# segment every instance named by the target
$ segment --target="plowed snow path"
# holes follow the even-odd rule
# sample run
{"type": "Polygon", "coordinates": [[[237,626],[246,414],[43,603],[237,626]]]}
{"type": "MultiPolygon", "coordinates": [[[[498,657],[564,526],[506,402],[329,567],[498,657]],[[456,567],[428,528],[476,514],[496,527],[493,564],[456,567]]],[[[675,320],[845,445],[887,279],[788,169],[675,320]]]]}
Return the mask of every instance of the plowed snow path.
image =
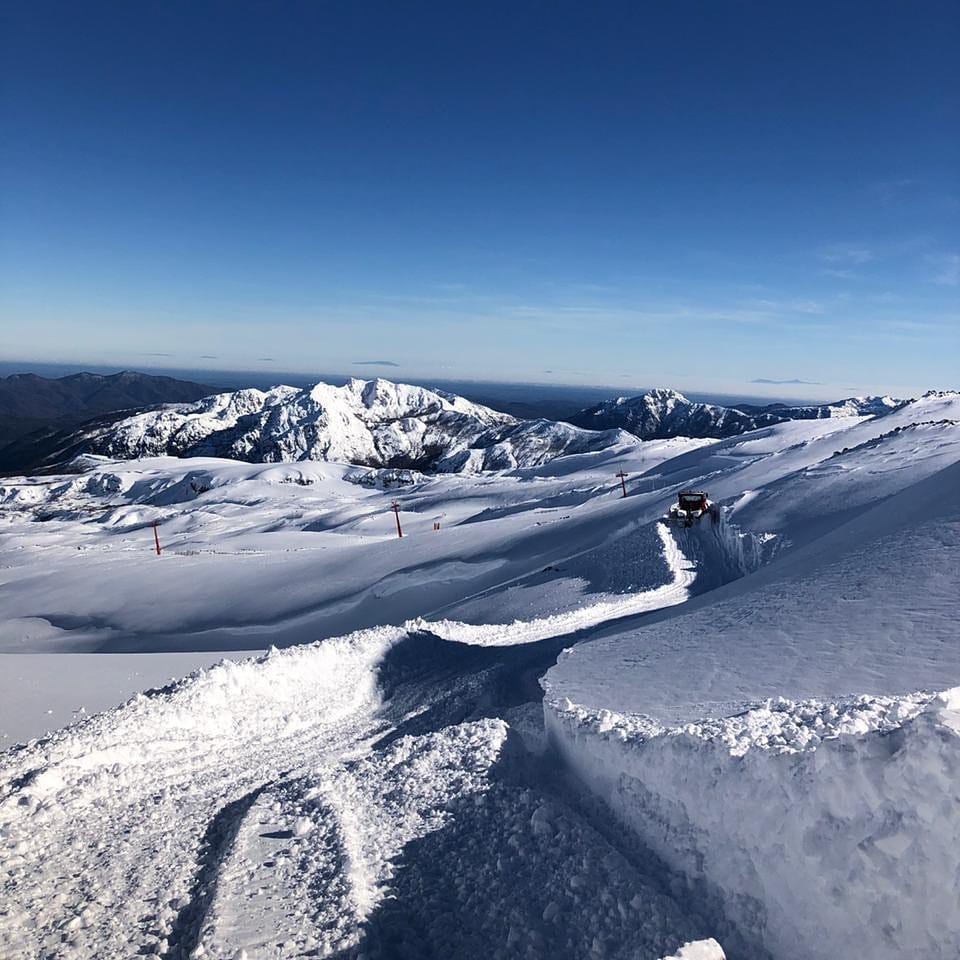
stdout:
{"type": "Polygon", "coordinates": [[[661,542],[664,560],[672,576],[670,582],[651,590],[624,594],[550,616],[501,624],[472,624],[449,620],[425,621],[424,626],[437,635],[464,643],[480,644],[487,646],[530,642],[573,633],[608,621],[640,614],[682,603],[687,599],[695,578],[695,567],[682,552],[676,541],[663,524],[655,523],[654,529],[661,542]]]}
{"type": "Polygon", "coordinates": [[[505,716],[519,716],[528,738],[539,709],[516,711],[539,694],[536,681],[563,646],[559,639],[486,649],[389,627],[237,664],[228,663],[2,757],[0,808],[3,898],[0,914],[0,957],[120,958],[140,954],[253,958],[313,956],[374,957],[659,957],[709,931],[662,890],[659,868],[625,854],[556,790],[505,716]]]}

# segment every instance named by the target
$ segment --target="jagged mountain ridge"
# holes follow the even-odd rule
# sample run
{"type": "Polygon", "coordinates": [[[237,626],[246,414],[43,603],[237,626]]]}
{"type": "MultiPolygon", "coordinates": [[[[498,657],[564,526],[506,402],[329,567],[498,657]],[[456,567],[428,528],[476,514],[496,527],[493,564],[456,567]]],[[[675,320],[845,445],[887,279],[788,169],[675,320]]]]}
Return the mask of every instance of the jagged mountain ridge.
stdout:
{"type": "Polygon", "coordinates": [[[575,426],[597,430],[622,429],[641,439],[663,439],[680,436],[721,439],[741,434],[757,428],[795,419],[816,419],[844,416],[879,416],[899,408],[905,402],[888,397],[856,397],[829,404],[791,407],[783,405],[729,407],[692,401],[676,390],[658,388],[635,397],[622,397],[602,402],[581,412],[569,419],[575,426]]]}
{"type": "Polygon", "coordinates": [[[409,468],[429,472],[455,473],[537,466],[563,455],[601,450],[619,443],[636,443],[635,438],[619,430],[589,431],[564,423],[542,420],[523,421],[448,393],[377,379],[367,381],[354,379],[340,388],[323,383],[302,389],[282,385],[267,391],[248,389],[214,395],[191,404],[171,404],[117,421],[82,437],[74,450],[123,459],[162,455],[223,457],[253,462],[289,462],[301,460],[328,460],[375,467],[409,468]]]}

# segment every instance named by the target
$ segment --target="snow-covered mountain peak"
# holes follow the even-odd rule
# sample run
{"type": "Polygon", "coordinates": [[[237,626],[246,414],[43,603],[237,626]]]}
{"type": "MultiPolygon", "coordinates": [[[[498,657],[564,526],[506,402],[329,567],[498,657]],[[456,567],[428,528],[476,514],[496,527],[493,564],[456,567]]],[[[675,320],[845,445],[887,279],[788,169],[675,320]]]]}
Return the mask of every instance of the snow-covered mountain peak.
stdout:
{"type": "Polygon", "coordinates": [[[576,415],[569,421],[579,426],[597,429],[623,429],[643,439],[663,439],[678,436],[721,438],[734,435],[757,426],[751,417],[733,409],[691,401],[680,392],[667,388],[656,388],[634,397],[624,397],[602,402],[576,415]]]}
{"type": "Polygon", "coordinates": [[[380,377],[368,380],[353,378],[340,387],[321,382],[309,388],[310,400],[329,411],[346,409],[367,422],[416,418],[448,412],[464,414],[488,423],[508,424],[516,423],[515,418],[471,402],[457,395],[413,385],[398,383],[380,377]]]}
{"type": "Polygon", "coordinates": [[[451,394],[377,378],[372,380],[351,379],[341,387],[321,382],[303,389],[280,385],[268,391],[249,389],[215,395],[191,404],[173,404],[125,419],[80,438],[74,450],[127,459],[159,455],[225,457],[244,461],[285,462],[304,460],[328,460],[368,466],[443,472],[468,472],[538,466],[565,454],[589,452],[636,441],[619,430],[596,432],[547,421],[523,421],[451,394]]]}
{"type": "Polygon", "coordinates": [[[680,392],[671,388],[658,387],[650,389],[642,396],[646,398],[648,403],[690,403],[686,396],[680,392]]]}

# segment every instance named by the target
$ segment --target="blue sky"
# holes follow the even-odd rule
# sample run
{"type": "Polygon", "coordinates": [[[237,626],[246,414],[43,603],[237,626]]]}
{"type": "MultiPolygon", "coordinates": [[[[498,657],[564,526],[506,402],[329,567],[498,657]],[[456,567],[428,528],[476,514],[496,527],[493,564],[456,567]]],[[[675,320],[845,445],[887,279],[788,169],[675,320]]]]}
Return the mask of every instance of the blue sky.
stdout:
{"type": "Polygon", "coordinates": [[[960,9],[954,3],[818,2],[444,3],[286,2],[8,3],[0,33],[0,197],[0,349],[5,359],[364,373],[601,384],[783,394],[784,386],[754,380],[804,380],[787,392],[814,396],[958,386],[960,363],[960,9]]]}

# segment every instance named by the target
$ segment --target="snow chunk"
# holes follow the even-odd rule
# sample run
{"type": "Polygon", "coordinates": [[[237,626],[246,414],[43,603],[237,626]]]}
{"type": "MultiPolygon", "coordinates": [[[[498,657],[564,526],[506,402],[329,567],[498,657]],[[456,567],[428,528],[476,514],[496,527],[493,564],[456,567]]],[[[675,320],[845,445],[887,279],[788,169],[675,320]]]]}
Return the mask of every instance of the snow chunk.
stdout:
{"type": "Polygon", "coordinates": [[[313,823],[309,818],[301,817],[294,822],[292,829],[293,836],[297,838],[302,838],[307,836],[313,829],[313,823]]]}
{"type": "Polygon", "coordinates": [[[661,959],[663,960],[725,960],[726,955],[719,944],[714,938],[686,943],[673,955],[661,959]]]}

